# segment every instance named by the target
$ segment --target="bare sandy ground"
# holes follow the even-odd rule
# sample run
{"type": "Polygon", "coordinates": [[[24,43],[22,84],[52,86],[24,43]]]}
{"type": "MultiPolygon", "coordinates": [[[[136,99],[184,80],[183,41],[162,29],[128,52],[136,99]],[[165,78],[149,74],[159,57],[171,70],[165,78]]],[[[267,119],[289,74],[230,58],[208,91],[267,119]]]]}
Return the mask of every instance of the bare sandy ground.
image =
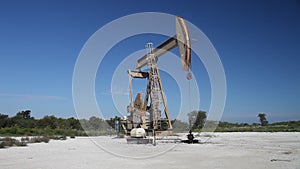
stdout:
{"type": "Polygon", "coordinates": [[[30,144],[26,147],[13,147],[4,149],[0,149],[0,168],[3,169],[96,169],[115,169],[120,168],[127,169],[145,169],[149,168],[154,169],[191,169],[195,168],[218,169],[272,169],[300,169],[300,133],[212,133],[208,134],[201,134],[207,137],[201,137],[202,144],[197,144],[191,145],[179,143],[167,143],[168,141],[158,141],[157,146],[147,145],[137,145],[127,144],[125,139],[114,139],[111,137],[78,137],[75,139],[70,139],[63,141],[58,141],[52,140],[48,143],[42,143],[30,144]]]}

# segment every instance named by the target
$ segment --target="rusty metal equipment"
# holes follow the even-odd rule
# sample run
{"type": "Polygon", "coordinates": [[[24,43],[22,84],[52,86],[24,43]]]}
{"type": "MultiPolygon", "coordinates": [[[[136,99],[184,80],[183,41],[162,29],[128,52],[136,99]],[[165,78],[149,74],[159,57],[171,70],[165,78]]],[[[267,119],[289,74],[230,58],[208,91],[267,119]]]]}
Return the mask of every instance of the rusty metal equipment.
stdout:
{"type": "MultiPolygon", "coordinates": [[[[189,32],[184,19],[180,17],[176,17],[176,35],[175,35],[164,42],[156,48],[153,49],[152,43],[147,43],[146,46],[147,52],[144,56],[137,60],[136,66],[136,70],[128,70],[129,79],[130,97],[130,103],[127,107],[127,112],[131,114],[121,121],[121,125],[128,135],[130,135],[130,131],[135,128],[142,128],[146,131],[147,135],[156,136],[154,135],[164,134],[168,135],[172,134],[172,127],[170,115],[165,97],[157,63],[159,57],[163,55],[168,51],[178,46],[179,48],[180,56],[183,67],[183,70],[189,72],[191,63],[191,45],[189,32]],[[135,101],[133,101],[132,85],[132,79],[135,78],[148,79],[147,86],[144,101],[142,97],[142,93],[138,93],[136,97],[135,101]],[[159,105],[163,105],[163,112],[165,116],[163,119],[162,115],[162,110],[159,109],[159,105]],[[142,68],[146,66],[148,67],[148,71],[146,72],[141,71],[141,67],[142,68]],[[150,99],[150,104],[148,103],[150,99]]],[[[191,75],[192,74],[188,73],[188,80],[191,80],[191,75]]]]}

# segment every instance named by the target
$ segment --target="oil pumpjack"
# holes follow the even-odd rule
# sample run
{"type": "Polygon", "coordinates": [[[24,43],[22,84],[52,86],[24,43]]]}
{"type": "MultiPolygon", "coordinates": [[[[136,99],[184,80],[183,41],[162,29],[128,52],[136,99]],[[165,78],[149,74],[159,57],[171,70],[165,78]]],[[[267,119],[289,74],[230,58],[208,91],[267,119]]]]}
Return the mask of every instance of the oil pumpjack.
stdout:
{"type": "Polygon", "coordinates": [[[140,137],[162,135],[172,135],[172,127],[170,115],[165,97],[157,63],[159,57],[163,55],[168,51],[178,46],[179,48],[180,56],[183,67],[183,70],[188,72],[187,78],[189,81],[192,77],[190,72],[191,56],[191,45],[189,32],[186,24],[183,18],[176,16],[176,34],[164,42],[156,48],[153,49],[153,43],[146,43],[147,54],[137,60],[136,66],[136,70],[128,70],[130,94],[130,103],[127,107],[127,112],[130,114],[121,121],[121,125],[125,131],[127,135],[130,135],[132,137],[140,137]],[[134,102],[133,99],[132,82],[132,78],[136,78],[147,79],[147,87],[144,99],[144,101],[142,97],[142,93],[138,93],[134,102]],[[147,66],[148,70],[146,73],[140,70],[144,67],[147,66]],[[164,116],[162,116],[162,110],[160,110],[160,104],[163,108],[164,116]]]}

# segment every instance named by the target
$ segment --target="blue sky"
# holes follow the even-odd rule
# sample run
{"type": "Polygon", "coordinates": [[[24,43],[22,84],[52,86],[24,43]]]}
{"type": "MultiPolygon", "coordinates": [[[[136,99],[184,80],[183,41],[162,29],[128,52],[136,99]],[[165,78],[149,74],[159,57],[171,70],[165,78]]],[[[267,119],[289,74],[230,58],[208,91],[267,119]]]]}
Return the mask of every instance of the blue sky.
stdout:
{"type": "MultiPolygon", "coordinates": [[[[258,122],[256,115],[260,112],[265,112],[269,121],[300,120],[300,67],[300,2],[296,0],[282,1],[232,1],[163,1],[112,1],[114,0],[100,2],[96,1],[4,1],[0,2],[0,112],[6,114],[13,115],[17,112],[26,109],[31,109],[34,116],[39,118],[51,114],[61,117],[76,116],[72,101],[72,76],[77,57],[81,49],[90,36],[101,27],[113,20],[126,15],[139,12],[162,12],[181,16],[201,29],[211,41],[219,54],[225,70],[227,83],[227,100],[222,120],[237,122],[258,122]]],[[[156,44],[164,41],[166,37],[156,36],[137,36],[124,41],[112,49],[104,61],[105,65],[97,76],[96,85],[97,99],[107,101],[102,111],[115,111],[109,94],[104,93],[110,90],[110,84],[103,79],[101,73],[113,74],[113,65],[117,65],[121,61],[122,57],[142,48],[148,40],[152,41],[156,44]]],[[[210,102],[210,83],[200,60],[194,59],[191,67],[201,72],[196,75],[200,85],[201,99],[201,109],[208,110],[210,102]]],[[[171,94],[177,92],[171,78],[166,77],[164,84],[171,94]]],[[[170,104],[176,104],[176,100],[169,100],[170,104]]]]}

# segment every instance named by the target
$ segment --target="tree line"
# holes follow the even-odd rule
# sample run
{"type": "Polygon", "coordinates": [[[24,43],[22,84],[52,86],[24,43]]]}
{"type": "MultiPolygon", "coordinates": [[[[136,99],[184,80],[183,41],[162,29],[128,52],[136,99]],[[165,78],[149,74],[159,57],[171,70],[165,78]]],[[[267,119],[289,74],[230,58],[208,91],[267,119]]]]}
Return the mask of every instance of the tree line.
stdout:
{"type": "Polygon", "coordinates": [[[285,132],[299,132],[300,130],[300,120],[298,121],[277,122],[269,124],[268,120],[267,119],[267,115],[264,113],[260,113],[257,115],[259,122],[259,123],[253,122],[255,123],[250,124],[246,123],[233,123],[221,121],[211,121],[207,120],[206,112],[201,110],[199,111],[194,111],[188,114],[189,128],[190,129],[194,131],[201,131],[205,123],[207,130],[209,130],[211,126],[212,128],[215,132],[280,132],[278,131],[285,132]],[[218,126],[216,129],[213,127],[218,126]]]}
{"type": "Polygon", "coordinates": [[[7,115],[0,113],[0,135],[50,135],[92,135],[109,134],[113,132],[114,122],[116,120],[120,120],[120,117],[116,117],[105,120],[98,117],[91,117],[88,119],[77,119],[73,117],[67,118],[59,118],[53,115],[49,116],[47,115],[40,119],[36,119],[35,117],[31,116],[31,112],[32,111],[28,110],[18,112],[15,116],[10,117],[7,115]]]}
{"type": "MultiPolygon", "coordinates": [[[[116,116],[112,118],[106,120],[98,117],[91,117],[88,119],[77,119],[73,117],[67,118],[58,118],[53,115],[49,116],[45,116],[41,119],[37,119],[31,116],[31,110],[19,111],[15,116],[11,117],[7,115],[0,113],[0,135],[4,135],[8,134],[15,135],[97,135],[114,134],[115,121],[121,121],[121,117],[116,116]]],[[[250,124],[246,123],[236,123],[213,121],[207,121],[207,112],[199,110],[201,111],[193,111],[188,114],[188,122],[181,121],[176,119],[172,120],[173,128],[173,132],[187,132],[188,130],[199,131],[203,128],[204,124],[208,127],[211,126],[218,126],[215,131],[227,132],[238,131],[300,131],[300,121],[280,122],[269,124],[265,113],[259,113],[257,117],[259,118],[260,123],[254,123],[250,124]]]]}
{"type": "Polygon", "coordinates": [[[36,119],[30,115],[31,111],[29,110],[24,110],[26,111],[21,111],[16,114],[16,115],[12,117],[8,117],[10,116],[4,114],[0,114],[0,128],[14,127],[25,128],[39,128],[60,129],[69,129],[82,130],[79,120],[78,120],[73,117],[65,119],[61,118],[58,118],[52,115],[53,116],[44,116],[44,117],[40,119],[36,119]]]}

